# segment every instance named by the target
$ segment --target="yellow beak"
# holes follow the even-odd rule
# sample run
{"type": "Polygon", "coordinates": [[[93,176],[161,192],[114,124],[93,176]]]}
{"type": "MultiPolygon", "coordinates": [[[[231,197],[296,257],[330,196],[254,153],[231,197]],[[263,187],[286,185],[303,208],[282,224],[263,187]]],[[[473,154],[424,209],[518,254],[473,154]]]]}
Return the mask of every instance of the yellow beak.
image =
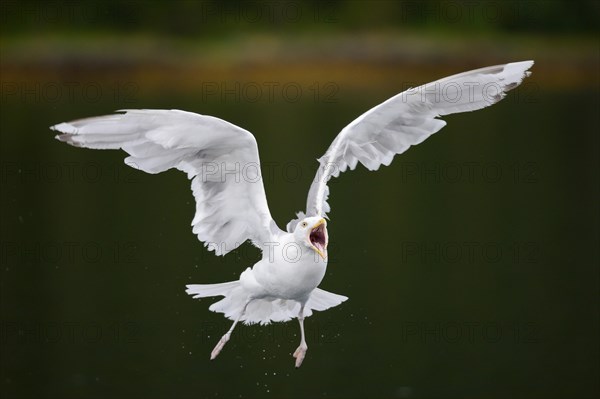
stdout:
{"type": "Polygon", "coordinates": [[[316,228],[326,223],[326,220],[323,218],[321,218],[313,227],[312,229],[316,228]]]}
{"type": "Polygon", "coordinates": [[[326,224],[326,220],[322,217],[311,229],[311,233],[310,231],[308,240],[311,244],[312,248],[319,254],[324,261],[326,257],[327,256],[325,252],[328,244],[327,234],[325,229],[325,241],[324,245],[322,249],[312,244],[311,240],[310,239],[310,235],[314,229],[315,229],[322,225],[326,224]]]}

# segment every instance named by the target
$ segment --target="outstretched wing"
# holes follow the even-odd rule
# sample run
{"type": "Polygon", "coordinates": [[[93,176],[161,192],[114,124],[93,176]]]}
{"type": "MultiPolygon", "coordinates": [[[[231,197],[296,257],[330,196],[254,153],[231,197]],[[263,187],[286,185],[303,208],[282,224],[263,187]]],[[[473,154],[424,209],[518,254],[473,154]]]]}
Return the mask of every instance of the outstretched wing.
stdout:
{"type": "MultiPolygon", "coordinates": [[[[533,65],[533,61],[524,61],[479,69],[455,75],[400,93],[366,112],[343,129],[331,144],[324,156],[319,159],[320,166],[309,191],[306,215],[311,216],[325,216],[331,210],[327,202],[329,191],[327,184],[330,179],[349,169],[353,170],[360,161],[368,170],[377,170],[382,164],[388,166],[396,154],[404,153],[411,145],[418,144],[441,129],[446,123],[436,117],[456,113],[477,110],[491,105],[501,100],[507,91],[519,85],[524,78],[530,74],[527,70],[533,65]]],[[[297,219],[288,224],[288,229],[294,229],[297,219]]]]}
{"type": "Polygon", "coordinates": [[[118,114],[96,117],[55,125],[50,128],[62,133],[55,138],[74,146],[98,149],[122,149],[131,155],[124,160],[128,165],[152,174],[175,168],[185,172],[192,181],[191,185],[196,202],[196,213],[192,223],[193,230],[209,250],[214,250],[217,255],[223,255],[236,248],[249,238],[260,248],[264,242],[272,241],[280,232],[270,214],[260,173],[259,155],[256,140],[250,132],[218,118],[177,110],[123,110],[118,114]]]}

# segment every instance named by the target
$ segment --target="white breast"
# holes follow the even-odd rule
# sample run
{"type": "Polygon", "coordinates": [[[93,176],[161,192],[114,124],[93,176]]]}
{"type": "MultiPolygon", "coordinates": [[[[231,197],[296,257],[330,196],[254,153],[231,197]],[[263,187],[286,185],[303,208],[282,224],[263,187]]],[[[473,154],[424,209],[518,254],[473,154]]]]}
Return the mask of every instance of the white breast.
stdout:
{"type": "Polygon", "coordinates": [[[273,243],[263,254],[263,259],[254,265],[252,269],[248,269],[240,276],[241,285],[256,298],[268,298],[292,299],[302,301],[307,299],[310,294],[321,282],[325,274],[327,261],[322,259],[312,248],[294,241],[292,234],[284,234],[277,243],[273,243]]]}

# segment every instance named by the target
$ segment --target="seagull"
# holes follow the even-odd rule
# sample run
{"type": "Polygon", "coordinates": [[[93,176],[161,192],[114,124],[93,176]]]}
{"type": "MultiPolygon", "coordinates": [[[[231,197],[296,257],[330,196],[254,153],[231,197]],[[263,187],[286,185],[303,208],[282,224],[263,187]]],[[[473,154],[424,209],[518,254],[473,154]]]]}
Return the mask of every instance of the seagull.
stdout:
{"type": "Polygon", "coordinates": [[[246,324],[283,322],[298,318],[301,338],[299,346],[293,354],[296,368],[301,366],[308,348],[304,330],[304,319],[316,311],[323,311],[341,304],[349,298],[318,288],[326,272],[328,257],[327,215],[330,210],[328,181],[349,169],[353,171],[359,162],[371,172],[391,163],[394,157],[439,131],[446,124],[439,116],[482,109],[499,101],[528,75],[534,61],[522,61],[478,69],[447,77],[400,93],[367,111],[341,130],[322,157],[318,159],[319,167],[309,190],[305,212],[299,212],[287,225],[285,231],[279,228],[270,213],[260,172],[260,163],[257,142],[249,131],[216,117],[178,110],[126,109],[110,115],[89,118],[53,125],[51,129],[59,132],[57,139],[73,146],[95,149],[123,149],[128,155],[124,163],[134,168],[154,174],[175,168],[188,174],[197,208],[192,223],[193,231],[208,250],[222,257],[249,240],[262,251],[262,259],[242,272],[238,280],[215,284],[188,284],[186,292],[195,298],[224,297],[209,307],[211,311],[222,313],[234,323],[211,351],[210,360],[215,359],[229,340],[234,329],[239,322],[246,324]]]}

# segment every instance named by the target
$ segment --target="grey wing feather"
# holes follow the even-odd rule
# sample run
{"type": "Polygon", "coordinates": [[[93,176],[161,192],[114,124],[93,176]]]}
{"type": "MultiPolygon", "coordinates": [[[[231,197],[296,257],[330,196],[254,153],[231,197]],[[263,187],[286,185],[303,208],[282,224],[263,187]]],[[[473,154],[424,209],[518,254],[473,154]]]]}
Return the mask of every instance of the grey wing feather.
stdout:
{"type": "Polygon", "coordinates": [[[187,173],[196,202],[196,213],[192,223],[193,230],[209,250],[214,250],[217,255],[224,255],[250,239],[259,247],[264,243],[272,240],[281,233],[271,216],[259,172],[249,178],[241,170],[259,171],[259,156],[256,140],[250,132],[218,118],[177,110],[122,110],[123,113],[84,119],[55,125],[52,129],[61,132],[56,139],[74,146],[98,149],[122,149],[130,155],[124,160],[127,165],[153,174],[175,168],[187,173]]]}
{"type": "MultiPolygon", "coordinates": [[[[448,77],[401,93],[369,110],[348,125],[339,133],[326,152],[319,160],[319,167],[308,194],[306,210],[306,215],[326,217],[330,209],[328,202],[329,190],[328,181],[348,169],[353,170],[359,162],[369,170],[376,170],[382,165],[389,165],[396,154],[402,153],[412,146],[420,143],[446,125],[445,121],[436,118],[443,115],[476,110],[489,106],[501,100],[507,91],[519,85],[525,77],[531,73],[527,71],[533,65],[533,61],[525,61],[477,69],[448,77]]],[[[297,224],[298,218],[288,223],[288,231],[297,224]]]]}

